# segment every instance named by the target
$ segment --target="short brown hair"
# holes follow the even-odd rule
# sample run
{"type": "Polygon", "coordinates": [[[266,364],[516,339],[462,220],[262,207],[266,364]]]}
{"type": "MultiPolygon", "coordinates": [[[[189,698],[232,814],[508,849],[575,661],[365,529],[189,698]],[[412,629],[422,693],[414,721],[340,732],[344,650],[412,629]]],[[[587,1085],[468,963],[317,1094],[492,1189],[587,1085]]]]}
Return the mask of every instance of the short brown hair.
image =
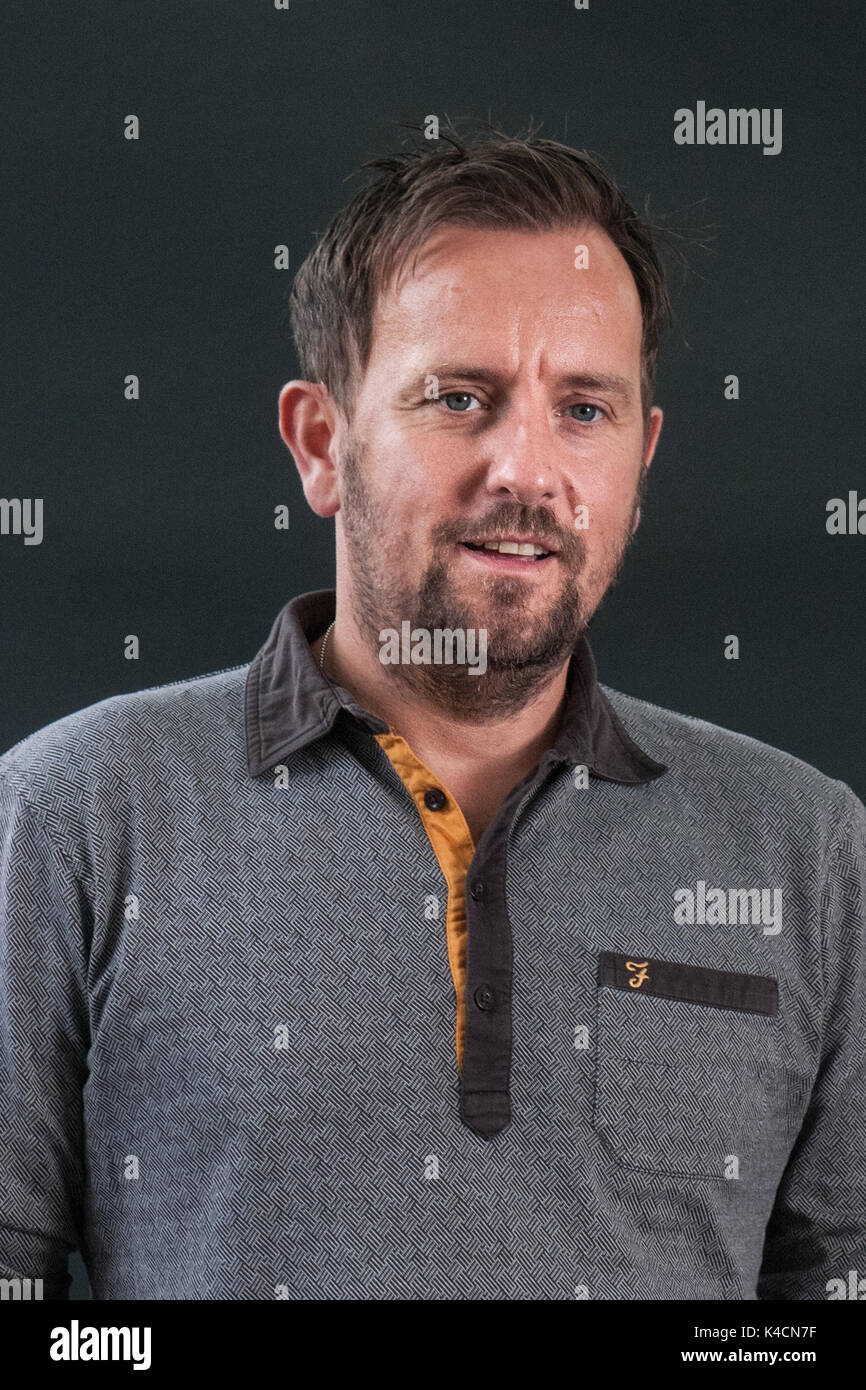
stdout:
{"type": "Polygon", "coordinates": [[[593,223],[607,233],[632,270],[642,310],[641,393],[645,421],[652,404],[661,338],[671,310],[664,268],[655,247],[650,224],[636,214],[596,156],[529,132],[512,136],[492,127],[479,138],[463,140],[451,125],[434,141],[424,141],[398,153],[367,161],[361,168],[377,170],[379,176],[360,191],[336,214],[296,274],[290,296],[291,323],[303,378],[323,383],[346,418],[351,418],[358,386],[371,354],[376,299],[400,274],[410,257],[415,257],[434,230],[446,225],[543,232],[593,223]]]}

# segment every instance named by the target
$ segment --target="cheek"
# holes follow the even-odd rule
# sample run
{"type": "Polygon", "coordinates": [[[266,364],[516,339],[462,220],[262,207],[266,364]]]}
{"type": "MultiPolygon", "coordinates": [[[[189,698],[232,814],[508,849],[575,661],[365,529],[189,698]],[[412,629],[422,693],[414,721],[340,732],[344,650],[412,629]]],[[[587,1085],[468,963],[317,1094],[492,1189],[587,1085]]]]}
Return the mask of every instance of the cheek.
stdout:
{"type": "Polygon", "coordinates": [[[405,496],[415,506],[418,498],[429,498],[436,479],[445,480],[456,472],[460,457],[457,441],[425,429],[411,417],[406,423],[396,422],[379,423],[366,429],[364,436],[366,456],[370,461],[371,485],[384,502],[398,506],[405,496]]]}
{"type": "Polygon", "coordinates": [[[634,490],[608,478],[604,480],[598,479],[593,486],[585,477],[576,484],[573,495],[573,524],[582,517],[589,524],[574,527],[584,535],[590,549],[600,552],[617,542],[630,521],[633,507],[634,490]],[[585,505],[586,513],[580,511],[585,505]]]}
{"type": "Polygon", "coordinates": [[[588,461],[573,473],[573,501],[587,504],[600,532],[615,536],[627,525],[631,516],[642,463],[639,440],[632,448],[624,441],[616,450],[606,449],[603,459],[588,461]]]}

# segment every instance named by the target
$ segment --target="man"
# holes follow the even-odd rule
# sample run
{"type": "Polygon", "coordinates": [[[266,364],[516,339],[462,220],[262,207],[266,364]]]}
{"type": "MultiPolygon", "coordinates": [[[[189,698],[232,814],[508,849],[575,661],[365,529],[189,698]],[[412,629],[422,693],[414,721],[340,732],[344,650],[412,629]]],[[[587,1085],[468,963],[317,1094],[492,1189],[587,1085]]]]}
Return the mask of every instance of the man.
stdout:
{"type": "Polygon", "coordinates": [[[454,138],[372,163],[377,175],[333,221],[295,279],[292,314],[303,376],[282,389],[279,422],[313,511],[336,519],[337,585],[288,602],[252,663],[102,702],[34,733],[0,758],[3,1102],[0,1268],[64,1296],[66,1251],[80,1240],[97,1298],[827,1299],[866,1263],[864,878],[866,810],[848,786],[765,744],[600,686],[585,629],[623,562],[663,422],[652,393],[667,294],[651,234],[594,159],[554,142],[494,135],[469,143],[454,138]]]}

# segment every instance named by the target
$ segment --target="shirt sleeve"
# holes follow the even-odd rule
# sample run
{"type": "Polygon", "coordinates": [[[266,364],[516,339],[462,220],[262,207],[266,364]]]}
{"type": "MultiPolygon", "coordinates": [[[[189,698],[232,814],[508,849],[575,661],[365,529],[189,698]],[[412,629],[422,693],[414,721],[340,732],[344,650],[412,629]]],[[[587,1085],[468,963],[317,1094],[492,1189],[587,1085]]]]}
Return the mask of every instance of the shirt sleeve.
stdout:
{"type": "Polygon", "coordinates": [[[68,1299],[67,1254],[78,1245],[84,1183],[82,1093],[86,1077],[89,1040],[85,938],[86,898],[71,868],[48,836],[43,816],[24,796],[0,763],[0,1278],[43,1279],[43,1299],[68,1299]]]}
{"type": "Polygon", "coordinates": [[[818,1300],[849,1297],[851,1287],[866,1275],[866,808],[845,783],[837,783],[847,795],[847,809],[831,845],[821,899],[822,965],[825,992],[821,1057],[806,1115],[780,1184],[766,1232],[757,1298],[818,1300]]]}

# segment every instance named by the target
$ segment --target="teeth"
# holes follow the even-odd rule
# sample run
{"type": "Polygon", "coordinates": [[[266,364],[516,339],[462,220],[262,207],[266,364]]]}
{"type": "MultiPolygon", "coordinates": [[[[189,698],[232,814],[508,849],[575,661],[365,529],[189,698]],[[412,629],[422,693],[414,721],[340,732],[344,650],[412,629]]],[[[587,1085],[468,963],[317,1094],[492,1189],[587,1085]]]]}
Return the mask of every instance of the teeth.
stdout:
{"type": "Polygon", "coordinates": [[[483,548],[505,554],[517,554],[525,556],[538,556],[546,553],[542,547],[533,543],[519,543],[511,541],[489,541],[484,543],[483,548]]]}

